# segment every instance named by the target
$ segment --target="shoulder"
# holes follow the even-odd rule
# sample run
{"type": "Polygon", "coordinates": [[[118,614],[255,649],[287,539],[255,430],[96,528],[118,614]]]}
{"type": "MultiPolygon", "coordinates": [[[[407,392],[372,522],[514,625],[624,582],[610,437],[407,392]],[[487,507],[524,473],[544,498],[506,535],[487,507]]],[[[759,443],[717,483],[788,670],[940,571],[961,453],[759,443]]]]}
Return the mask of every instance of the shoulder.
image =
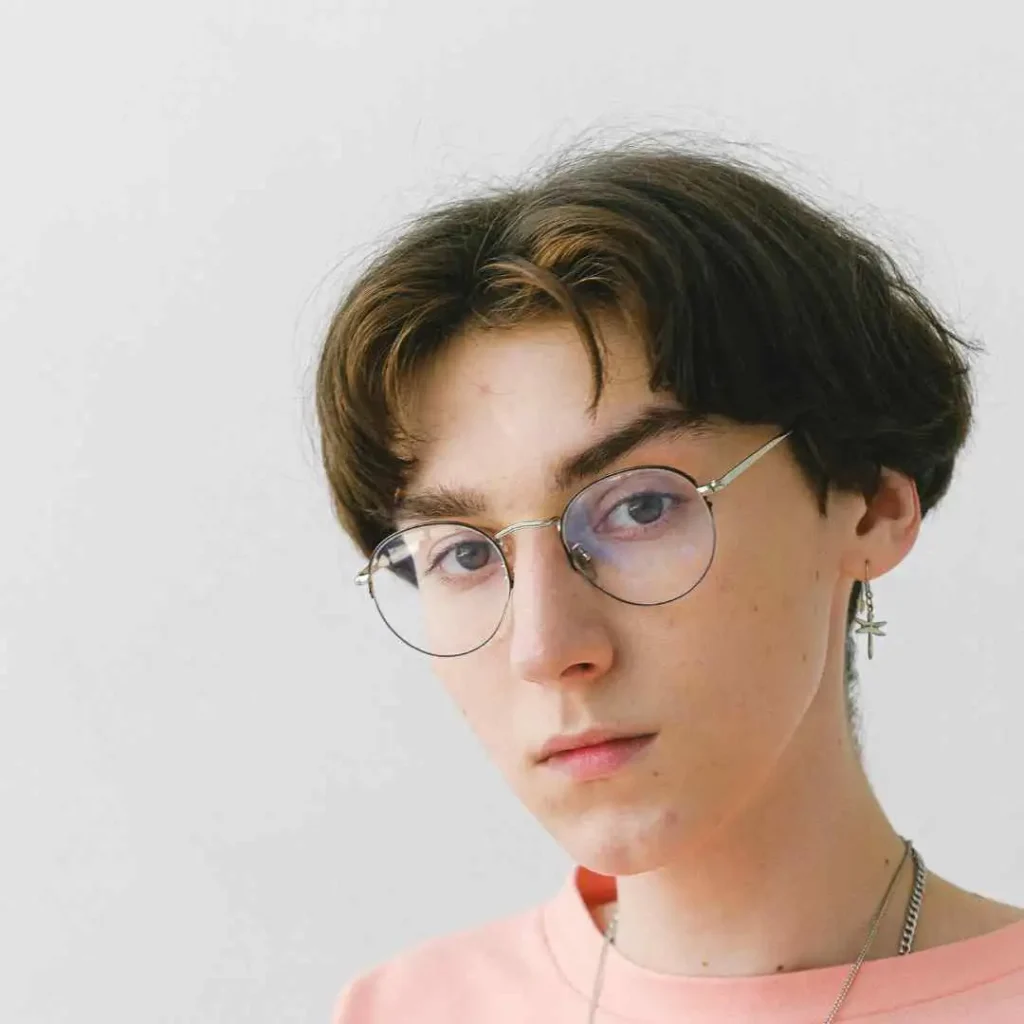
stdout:
{"type": "Polygon", "coordinates": [[[1024,908],[995,900],[964,889],[941,877],[930,874],[927,880],[915,951],[958,942],[985,935],[1024,921],[1024,908]]]}
{"type": "Polygon", "coordinates": [[[463,1019],[468,1005],[484,997],[480,994],[508,990],[508,985],[536,976],[537,966],[545,959],[540,907],[534,908],[475,927],[435,937],[411,947],[351,978],[335,999],[330,1024],[375,1024],[410,1019],[427,1024],[463,1019]]]}

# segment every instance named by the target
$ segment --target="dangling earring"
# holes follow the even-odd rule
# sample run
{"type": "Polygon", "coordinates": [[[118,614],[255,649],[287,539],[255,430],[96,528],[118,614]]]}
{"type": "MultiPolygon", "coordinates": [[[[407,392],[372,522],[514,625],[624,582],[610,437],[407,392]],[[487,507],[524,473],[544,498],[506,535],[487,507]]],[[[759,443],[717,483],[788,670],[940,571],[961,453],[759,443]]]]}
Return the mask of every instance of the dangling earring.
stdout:
{"type": "Polygon", "coordinates": [[[858,616],[854,619],[859,628],[855,632],[859,634],[867,634],[867,644],[868,658],[873,659],[873,641],[875,636],[886,636],[882,627],[888,624],[884,621],[875,621],[872,590],[867,577],[869,564],[865,561],[865,575],[858,604],[858,616]]]}

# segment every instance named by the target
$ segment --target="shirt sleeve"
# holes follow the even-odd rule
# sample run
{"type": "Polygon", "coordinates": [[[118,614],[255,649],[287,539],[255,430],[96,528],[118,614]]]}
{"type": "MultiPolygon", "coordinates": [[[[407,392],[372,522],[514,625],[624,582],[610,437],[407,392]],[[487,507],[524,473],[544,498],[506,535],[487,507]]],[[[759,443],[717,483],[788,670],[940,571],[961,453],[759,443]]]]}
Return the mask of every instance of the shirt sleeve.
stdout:
{"type": "Polygon", "coordinates": [[[373,1024],[374,1020],[368,994],[361,978],[357,977],[349,981],[338,994],[335,999],[329,1024],[373,1024]]]}

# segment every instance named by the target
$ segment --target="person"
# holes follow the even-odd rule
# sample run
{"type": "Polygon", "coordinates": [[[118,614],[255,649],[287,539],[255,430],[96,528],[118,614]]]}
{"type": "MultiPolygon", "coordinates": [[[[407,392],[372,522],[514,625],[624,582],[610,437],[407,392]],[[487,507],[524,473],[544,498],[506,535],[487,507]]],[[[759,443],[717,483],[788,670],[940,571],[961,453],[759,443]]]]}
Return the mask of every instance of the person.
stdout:
{"type": "Polygon", "coordinates": [[[946,493],[972,421],[971,355],[982,346],[957,334],[885,251],[764,169],[661,138],[560,155],[537,176],[437,206],[420,215],[364,271],[337,307],[319,353],[315,388],[324,466],[337,519],[367,558],[357,580],[396,639],[420,651],[520,800],[574,861],[564,886],[538,906],[410,948],[345,982],[333,1007],[333,1024],[739,1021],[749,1024],[843,1020],[1017,1022],[1024,1020],[1024,909],[969,892],[929,871],[924,853],[890,821],[865,774],[857,690],[864,659],[880,656],[890,629],[871,586],[912,550],[922,521],[946,493]]]}

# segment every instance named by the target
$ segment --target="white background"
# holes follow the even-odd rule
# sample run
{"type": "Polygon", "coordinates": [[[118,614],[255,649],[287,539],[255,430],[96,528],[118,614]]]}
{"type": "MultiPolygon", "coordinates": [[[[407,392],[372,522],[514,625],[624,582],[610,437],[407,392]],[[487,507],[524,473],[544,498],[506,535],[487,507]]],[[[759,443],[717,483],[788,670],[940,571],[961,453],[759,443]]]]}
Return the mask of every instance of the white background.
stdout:
{"type": "Polygon", "coordinates": [[[317,459],[311,371],[329,311],[379,238],[426,204],[531,167],[582,134],[612,140],[631,130],[690,129],[754,145],[892,249],[958,325],[989,347],[978,367],[978,427],[950,494],[907,561],[874,587],[878,614],[891,625],[862,677],[869,769],[888,811],[937,872],[1001,900],[1024,903],[1021,635],[1021,272],[1024,61],[1005,5],[461,2],[228,2],[50,4],[4,1],[0,39],[0,1020],[14,1024],[326,1021],[336,993],[353,973],[416,942],[545,900],[568,874],[569,861],[515,800],[415,653],[392,642],[352,578],[359,559],[334,523],[317,459]]]}

